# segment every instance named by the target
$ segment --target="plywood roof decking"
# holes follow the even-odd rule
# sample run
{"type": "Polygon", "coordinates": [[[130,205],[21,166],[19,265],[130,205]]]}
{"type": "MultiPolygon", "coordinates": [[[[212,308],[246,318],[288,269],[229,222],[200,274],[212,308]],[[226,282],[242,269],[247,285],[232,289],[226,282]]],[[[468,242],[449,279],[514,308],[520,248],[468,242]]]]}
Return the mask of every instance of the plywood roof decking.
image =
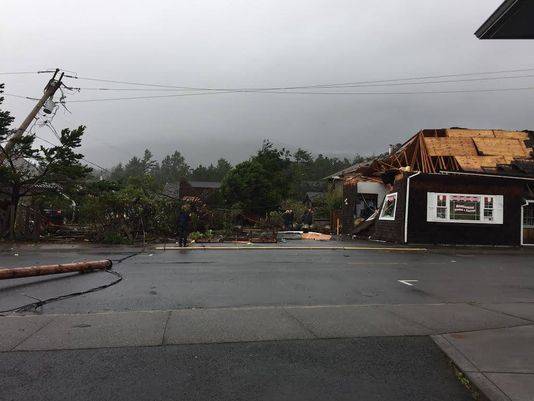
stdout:
{"type": "Polygon", "coordinates": [[[502,156],[523,157],[527,157],[529,153],[523,141],[519,139],[495,138],[472,138],[473,141],[480,155],[487,156],[502,156]]]}
{"type": "Polygon", "coordinates": [[[527,158],[531,157],[532,148],[526,146],[525,141],[529,140],[528,132],[497,130],[477,130],[453,128],[442,130],[422,130],[426,150],[432,161],[438,163],[434,168],[438,170],[448,168],[443,163],[439,164],[439,158],[448,156],[454,158],[463,171],[482,171],[486,168],[496,168],[500,165],[510,165],[515,158],[527,158]]]}
{"type": "Polygon", "coordinates": [[[462,169],[468,171],[481,171],[484,167],[489,168],[495,168],[499,164],[507,164],[507,159],[502,156],[455,156],[456,159],[462,169]]]}
{"type": "Polygon", "coordinates": [[[529,137],[528,133],[524,132],[514,131],[494,131],[495,137],[498,138],[502,138],[519,139],[524,141],[529,139],[529,137]]]}
{"type": "Polygon", "coordinates": [[[425,137],[424,140],[429,156],[477,156],[478,153],[472,138],[450,137],[425,137]]]}
{"type": "Polygon", "coordinates": [[[484,130],[462,129],[456,129],[445,129],[446,137],[457,138],[504,138],[513,139],[528,140],[529,138],[528,133],[519,131],[493,130],[484,130]]]}
{"type": "Polygon", "coordinates": [[[420,131],[403,144],[396,152],[390,155],[373,161],[363,166],[356,166],[351,174],[365,177],[378,176],[391,170],[418,171],[425,173],[436,173],[442,171],[470,171],[483,172],[491,170],[503,171],[508,170],[534,176],[534,174],[518,165],[518,161],[523,160],[528,161],[528,166],[534,166],[534,152],[531,146],[534,142],[534,131],[480,130],[453,128],[448,129],[425,129],[420,131]]]}
{"type": "Polygon", "coordinates": [[[495,138],[494,130],[477,130],[455,129],[447,129],[446,132],[447,137],[452,138],[467,138],[482,137],[486,137],[495,138]]]}

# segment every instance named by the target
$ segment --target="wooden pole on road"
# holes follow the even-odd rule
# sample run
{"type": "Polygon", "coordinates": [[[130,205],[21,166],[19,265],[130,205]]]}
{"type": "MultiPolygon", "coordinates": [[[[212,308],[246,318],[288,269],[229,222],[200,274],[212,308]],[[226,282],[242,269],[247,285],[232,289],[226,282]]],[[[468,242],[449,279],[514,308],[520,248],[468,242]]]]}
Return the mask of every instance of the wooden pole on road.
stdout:
{"type": "Polygon", "coordinates": [[[0,280],[7,279],[28,277],[53,274],[57,274],[77,272],[81,272],[81,273],[98,269],[103,270],[111,268],[113,264],[111,260],[100,260],[98,261],[89,261],[72,263],[48,265],[39,265],[27,267],[9,268],[0,268],[0,280]]]}

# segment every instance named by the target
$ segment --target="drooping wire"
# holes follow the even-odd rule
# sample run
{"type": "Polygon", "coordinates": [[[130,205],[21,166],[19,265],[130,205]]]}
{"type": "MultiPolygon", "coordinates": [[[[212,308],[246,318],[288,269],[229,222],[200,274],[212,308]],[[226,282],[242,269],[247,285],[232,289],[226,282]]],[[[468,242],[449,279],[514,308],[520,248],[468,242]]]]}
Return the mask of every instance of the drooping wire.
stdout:
{"type": "MultiPolygon", "coordinates": [[[[532,87],[500,88],[461,90],[449,90],[427,91],[392,92],[322,92],[270,91],[253,92],[255,93],[285,95],[340,95],[345,96],[350,95],[361,96],[394,95],[413,95],[438,94],[480,93],[501,92],[523,91],[534,90],[534,86],[532,87]]],[[[69,103],[85,103],[90,102],[113,101],[131,100],[152,99],[166,98],[220,94],[231,94],[237,92],[231,91],[221,91],[217,92],[211,92],[207,93],[203,92],[194,94],[157,95],[151,96],[144,96],[126,97],[85,99],[73,100],[69,103]]]]}
{"type": "Polygon", "coordinates": [[[16,72],[0,72],[0,75],[22,75],[37,74],[40,72],[36,71],[18,71],[16,72]]]}
{"type": "Polygon", "coordinates": [[[291,86],[265,87],[235,88],[194,87],[179,85],[170,85],[136,82],[96,78],[90,77],[66,75],[64,77],[82,80],[122,84],[137,86],[153,87],[177,89],[187,90],[208,91],[260,91],[281,90],[302,89],[327,88],[351,86],[378,83],[389,83],[401,81],[408,81],[428,79],[433,79],[459,77],[482,75],[492,75],[502,73],[512,73],[534,71],[534,68],[526,68],[522,69],[512,69],[495,71],[477,72],[451,74],[431,75],[411,77],[376,80],[372,80],[349,82],[340,83],[318,84],[291,86]]]}
{"type": "MultiPolygon", "coordinates": [[[[87,163],[91,165],[109,173],[111,173],[112,172],[108,169],[104,167],[103,167],[96,163],[89,160],[84,157],[83,157],[82,161],[83,160],[87,163]]],[[[59,146],[52,142],[35,134],[34,134],[36,138],[37,138],[46,143],[53,146],[59,146]]]]}
{"type": "MultiPolygon", "coordinates": [[[[534,86],[532,87],[498,88],[454,90],[439,90],[417,91],[405,91],[397,92],[393,91],[369,92],[347,92],[331,91],[327,92],[323,91],[318,92],[302,91],[276,91],[272,90],[266,91],[227,91],[187,93],[183,93],[167,95],[154,95],[126,97],[104,98],[84,99],[72,100],[68,103],[81,103],[111,101],[134,100],[169,98],[199,96],[224,94],[247,93],[286,95],[332,95],[345,96],[349,95],[358,96],[369,96],[392,95],[406,96],[415,95],[448,94],[473,93],[508,92],[519,91],[525,91],[534,90],[534,86]]],[[[24,96],[16,95],[16,97],[37,100],[24,96]]],[[[13,96],[11,93],[7,96],[13,96]]]]}
{"type": "MultiPolygon", "coordinates": [[[[534,77],[534,74],[528,74],[526,75],[491,77],[473,78],[468,78],[451,80],[431,81],[405,82],[381,83],[357,84],[338,86],[332,86],[328,88],[345,88],[368,87],[379,87],[398,86],[421,85],[439,84],[448,83],[474,82],[483,81],[490,81],[508,79],[515,79],[530,78],[534,77]]],[[[190,90],[192,89],[182,89],[160,88],[151,89],[147,88],[121,88],[99,87],[78,87],[79,90],[98,91],[152,91],[156,92],[158,91],[169,92],[190,90]]],[[[234,90],[240,92],[267,92],[272,89],[243,89],[241,90],[234,90]]],[[[220,91],[235,91],[231,89],[224,90],[220,88],[220,91]]]]}
{"type": "Polygon", "coordinates": [[[2,96],[6,96],[11,97],[20,98],[28,100],[32,100],[36,101],[40,99],[36,98],[35,98],[27,96],[20,95],[9,93],[5,93],[5,92],[0,95],[2,96]]]}

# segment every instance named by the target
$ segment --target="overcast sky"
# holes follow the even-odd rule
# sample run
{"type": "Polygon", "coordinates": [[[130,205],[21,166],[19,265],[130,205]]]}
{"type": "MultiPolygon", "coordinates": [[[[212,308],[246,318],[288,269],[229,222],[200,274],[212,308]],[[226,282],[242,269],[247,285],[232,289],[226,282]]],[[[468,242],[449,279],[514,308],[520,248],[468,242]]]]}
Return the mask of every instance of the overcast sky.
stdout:
{"type": "MultiPolygon", "coordinates": [[[[389,79],[435,75],[506,70],[534,67],[534,41],[479,41],[473,33],[503,0],[383,0],[379,1],[345,0],[254,0],[62,1],[1,0],[0,9],[0,72],[33,71],[58,67],[75,72],[81,77],[199,87],[273,87],[389,79]]],[[[302,147],[317,153],[345,155],[383,152],[389,143],[402,142],[419,129],[457,126],[479,128],[534,129],[534,91],[476,93],[399,95],[317,95],[240,93],[200,96],[69,104],[72,115],[59,111],[54,121],[56,128],[88,126],[83,148],[89,160],[109,166],[150,148],[158,159],[178,148],[192,165],[224,157],[234,162],[247,158],[265,138],[290,148],[302,147]]],[[[534,78],[390,87],[353,88],[348,91],[424,91],[490,88],[534,87],[534,78]]],[[[6,83],[6,93],[39,97],[46,80],[46,75],[0,75],[0,80],[6,83]]],[[[72,100],[169,94],[165,92],[111,92],[82,90],[79,94],[68,95],[67,101],[72,100]]],[[[7,97],[4,106],[20,119],[34,106],[32,101],[7,97]]],[[[68,83],[79,87],[136,88],[130,86],[69,79],[68,83]]],[[[44,126],[37,134],[53,141],[53,134],[44,126]]]]}

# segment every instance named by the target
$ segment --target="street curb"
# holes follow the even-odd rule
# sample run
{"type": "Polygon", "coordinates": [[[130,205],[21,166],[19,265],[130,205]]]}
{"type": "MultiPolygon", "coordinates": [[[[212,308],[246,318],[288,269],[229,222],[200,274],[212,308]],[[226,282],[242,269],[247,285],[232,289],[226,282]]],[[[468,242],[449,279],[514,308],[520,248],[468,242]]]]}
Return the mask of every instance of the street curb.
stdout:
{"type": "Polygon", "coordinates": [[[329,250],[341,250],[345,251],[358,250],[384,251],[407,252],[427,252],[426,248],[391,247],[376,247],[354,246],[350,247],[332,246],[227,246],[229,247],[221,246],[194,246],[188,247],[166,246],[155,246],[154,250],[170,250],[193,251],[203,250],[206,251],[210,250],[223,251],[259,250],[329,250]]]}
{"type": "Polygon", "coordinates": [[[489,379],[478,369],[453,345],[442,335],[430,335],[431,338],[444,354],[450,362],[458,377],[458,372],[467,378],[468,384],[459,378],[458,379],[471,393],[476,401],[513,401],[504,393],[489,379]]]}

